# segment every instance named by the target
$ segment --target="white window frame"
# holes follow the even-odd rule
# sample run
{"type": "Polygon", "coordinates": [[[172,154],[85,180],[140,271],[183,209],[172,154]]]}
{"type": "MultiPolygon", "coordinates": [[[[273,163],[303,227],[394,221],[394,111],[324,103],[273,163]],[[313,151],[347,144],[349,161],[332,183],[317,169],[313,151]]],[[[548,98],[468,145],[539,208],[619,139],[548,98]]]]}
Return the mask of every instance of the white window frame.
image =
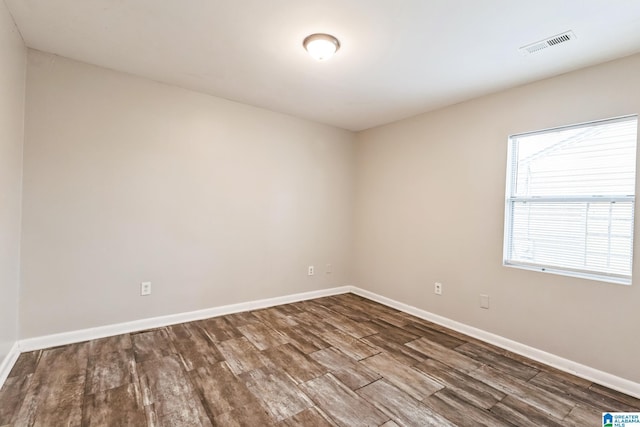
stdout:
{"type": "MultiPolygon", "coordinates": [[[[574,202],[578,203],[601,202],[632,202],[632,212],[631,225],[632,229],[631,242],[631,266],[633,266],[633,244],[635,232],[634,218],[635,214],[635,188],[633,195],[615,194],[604,196],[600,195],[584,196],[535,196],[529,197],[513,195],[516,186],[517,174],[513,172],[517,167],[516,138],[534,135],[587,127],[595,125],[632,120],[638,121],[638,115],[628,115],[609,119],[599,120],[572,125],[510,135],[508,139],[507,173],[506,186],[503,255],[503,266],[567,276],[595,280],[624,285],[632,285],[632,276],[619,275],[586,270],[573,269],[568,267],[548,266],[520,261],[511,259],[513,221],[512,214],[514,204],[523,202],[534,203],[574,202]]],[[[637,179],[637,158],[636,160],[636,181],[637,179]]],[[[636,134],[636,147],[638,143],[636,134]]]]}

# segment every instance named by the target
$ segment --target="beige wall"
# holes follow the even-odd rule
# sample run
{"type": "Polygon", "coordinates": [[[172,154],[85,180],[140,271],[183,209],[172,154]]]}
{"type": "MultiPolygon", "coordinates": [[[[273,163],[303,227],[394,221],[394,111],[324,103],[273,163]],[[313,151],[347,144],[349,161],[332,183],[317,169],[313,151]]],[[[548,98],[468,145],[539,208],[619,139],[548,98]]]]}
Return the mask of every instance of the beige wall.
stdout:
{"type": "Polygon", "coordinates": [[[637,365],[640,291],[637,286],[622,286],[508,268],[501,266],[507,138],[508,134],[640,112],[640,55],[574,72],[353,135],[348,132],[30,50],[27,83],[27,114],[24,167],[21,338],[103,325],[348,284],[354,284],[377,293],[635,381],[640,381],[637,365]],[[139,282],[153,281],[153,295],[139,297],[139,282]],[[479,309],[480,293],[491,295],[491,310],[479,309]],[[444,295],[432,294],[435,280],[444,283],[444,295]],[[316,277],[305,276],[308,264],[317,266],[316,277]],[[330,276],[321,270],[327,262],[334,266],[330,276]]]}
{"type": "MultiPolygon", "coordinates": [[[[640,381],[638,328],[640,324],[640,263],[634,262],[634,286],[624,286],[503,267],[502,256],[507,140],[509,134],[640,112],[640,55],[630,57],[467,102],[361,133],[358,137],[355,230],[356,284],[367,289],[426,310],[635,381],[640,381]],[[480,293],[490,294],[490,310],[479,309],[480,293]],[[443,296],[436,296],[432,290],[436,281],[444,283],[443,296]]],[[[636,237],[636,260],[640,259],[640,238],[636,237]]]]}
{"type": "Polygon", "coordinates": [[[23,131],[24,127],[24,108],[26,61],[26,48],[3,1],[0,1],[0,362],[4,359],[18,338],[18,303],[19,281],[20,224],[23,131]]]}
{"type": "Polygon", "coordinates": [[[25,134],[21,325],[21,338],[31,337],[350,284],[354,138],[349,132],[30,50],[27,80],[27,117],[25,134]],[[154,292],[149,297],[139,297],[139,283],[151,280],[154,292]],[[311,263],[317,267],[316,276],[307,277],[307,268],[311,263]],[[333,273],[324,274],[324,266],[332,263],[333,273]]]}

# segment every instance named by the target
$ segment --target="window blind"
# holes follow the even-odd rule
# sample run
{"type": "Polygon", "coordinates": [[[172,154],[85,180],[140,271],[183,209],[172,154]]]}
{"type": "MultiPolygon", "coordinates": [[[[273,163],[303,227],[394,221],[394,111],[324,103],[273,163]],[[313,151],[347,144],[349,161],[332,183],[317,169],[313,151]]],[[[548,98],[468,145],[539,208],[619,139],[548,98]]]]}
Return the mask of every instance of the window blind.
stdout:
{"type": "Polygon", "coordinates": [[[637,116],[633,116],[511,136],[509,142],[505,226],[504,264],[519,267],[627,284],[631,283],[633,248],[637,131],[637,116]]]}

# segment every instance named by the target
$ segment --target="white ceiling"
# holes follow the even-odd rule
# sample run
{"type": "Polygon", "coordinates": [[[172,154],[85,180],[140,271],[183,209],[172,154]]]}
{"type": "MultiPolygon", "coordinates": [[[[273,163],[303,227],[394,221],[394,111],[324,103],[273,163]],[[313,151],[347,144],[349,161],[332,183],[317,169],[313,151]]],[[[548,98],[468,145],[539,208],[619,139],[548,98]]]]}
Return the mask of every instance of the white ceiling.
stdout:
{"type": "Polygon", "coordinates": [[[5,0],[26,42],[29,47],[253,105],[357,131],[485,94],[640,51],[640,0],[225,0],[5,0]],[[334,34],[343,44],[336,57],[319,63],[308,56],[301,46],[304,37],[317,31],[334,34]],[[522,56],[517,48],[571,29],[578,39],[529,56],[522,56]]]}

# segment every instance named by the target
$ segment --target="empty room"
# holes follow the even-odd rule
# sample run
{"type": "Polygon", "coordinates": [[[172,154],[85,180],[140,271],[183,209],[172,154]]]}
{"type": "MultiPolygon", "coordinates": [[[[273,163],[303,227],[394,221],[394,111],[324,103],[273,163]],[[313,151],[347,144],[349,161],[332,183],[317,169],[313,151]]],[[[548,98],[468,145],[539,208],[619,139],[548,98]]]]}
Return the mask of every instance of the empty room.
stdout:
{"type": "Polygon", "coordinates": [[[640,79],[640,2],[636,0],[400,0],[236,0],[0,0],[0,426],[576,426],[640,426],[640,252],[635,207],[640,79]]]}

